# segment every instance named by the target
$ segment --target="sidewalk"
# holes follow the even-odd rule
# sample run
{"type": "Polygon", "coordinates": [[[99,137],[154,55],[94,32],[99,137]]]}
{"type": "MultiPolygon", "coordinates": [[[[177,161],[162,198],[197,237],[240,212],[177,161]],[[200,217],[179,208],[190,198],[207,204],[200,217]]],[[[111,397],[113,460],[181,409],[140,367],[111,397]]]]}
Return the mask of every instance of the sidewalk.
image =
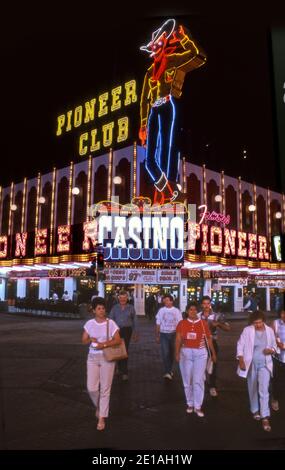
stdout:
{"type": "Polygon", "coordinates": [[[236,340],[245,325],[244,321],[234,321],[230,333],[221,332],[219,339],[220,348],[218,376],[219,397],[212,399],[206,392],[204,406],[206,417],[202,420],[185,412],[185,399],[179,370],[177,364],[173,382],[164,381],[159,346],[155,342],[154,323],[144,318],[139,319],[140,338],[138,343],[130,343],[129,382],[125,384],[115,377],[112,389],[110,415],[105,433],[97,433],[94,409],[86,391],[86,367],[87,347],[81,344],[81,335],[85,320],[62,320],[21,317],[17,315],[0,314],[0,375],[2,379],[3,403],[3,412],[5,424],[5,444],[7,449],[102,449],[107,448],[122,449],[280,449],[285,447],[284,410],[285,403],[281,403],[281,411],[273,416],[272,423],[273,432],[269,435],[263,432],[260,425],[251,418],[248,407],[246,382],[236,376],[236,340]]]}

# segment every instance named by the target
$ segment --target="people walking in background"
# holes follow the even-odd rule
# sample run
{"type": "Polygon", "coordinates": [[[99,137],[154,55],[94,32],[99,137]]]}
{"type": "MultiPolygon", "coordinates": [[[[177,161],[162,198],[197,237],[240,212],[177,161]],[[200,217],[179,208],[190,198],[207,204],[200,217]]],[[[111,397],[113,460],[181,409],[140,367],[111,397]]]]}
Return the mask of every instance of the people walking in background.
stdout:
{"type": "Polygon", "coordinates": [[[269,327],[265,324],[265,317],[263,311],[253,312],[251,319],[251,324],[244,329],[238,341],[237,348],[237,356],[239,363],[237,372],[239,376],[247,378],[248,390],[250,402],[250,409],[254,419],[258,420],[262,419],[262,426],[265,431],[271,431],[269,419],[270,415],[269,402],[269,390],[270,378],[273,372],[273,366],[272,355],[276,353],[277,346],[273,329],[269,327]]]}
{"type": "Polygon", "coordinates": [[[154,294],[150,293],[151,294],[147,295],[145,302],[145,313],[149,320],[152,320],[154,317],[157,310],[157,303],[154,294]]]}
{"type": "Polygon", "coordinates": [[[105,419],[109,414],[109,405],[111,389],[114,374],[115,362],[106,360],[103,353],[105,348],[119,344],[121,340],[118,327],[114,321],[107,319],[106,314],[105,302],[103,298],[98,297],[92,301],[92,310],[95,317],[88,321],[84,326],[84,331],[82,337],[82,344],[89,344],[89,352],[87,362],[87,389],[90,397],[96,409],[96,416],[98,419],[97,429],[101,431],[105,428],[105,419]],[[109,341],[107,330],[109,322],[109,341]]]}
{"type": "Polygon", "coordinates": [[[202,406],[204,398],[205,380],[205,375],[208,357],[208,347],[210,350],[213,362],[216,363],[216,354],[214,349],[208,324],[205,320],[198,317],[197,306],[195,302],[191,302],[186,309],[186,319],[180,321],[176,329],[176,359],[179,364],[183,382],[187,405],[187,413],[196,413],[198,417],[204,417],[204,413],[202,410],[202,406]]]}
{"type": "Polygon", "coordinates": [[[72,299],[75,304],[78,305],[79,301],[78,303],[79,299],[79,292],[78,290],[74,290],[73,293],[73,299],[72,299]]]}
{"type": "Polygon", "coordinates": [[[282,308],[285,306],[282,306],[282,297],[280,293],[276,293],[274,299],[274,311],[279,315],[282,310],[282,308]]]}
{"type": "MultiPolygon", "coordinates": [[[[132,336],[134,341],[138,341],[138,336],[137,319],[136,312],[134,306],[128,303],[128,293],[124,290],[120,290],[118,297],[118,303],[113,306],[109,315],[109,318],[114,320],[120,329],[120,334],[121,338],[125,341],[127,351],[129,350],[129,346],[132,336]]],[[[118,362],[118,369],[119,373],[122,377],[123,382],[128,380],[128,359],[124,359],[118,362]]]]}
{"type": "Polygon", "coordinates": [[[260,301],[259,296],[257,296],[255,292],[251,292],[249,296],[248,300],[243,309],[251,312],[255,312],[259,309],[259,305],[260,301]]]}
{"type": "Polygon", "coordinates": [[[168,380],[172,380],[173,376],[173,369],[175,354],[175,342],[176,328],[178,324],[182,319],[182,315],[179,309],[173,306],[173,298],[169,293],[163,297],[163,302],[164,306],[160,308],[156,316],[156,340],[161,346],[161,354],[163,363],[164,373],[163,377],[168,380]]]}
{"type": "Polygon", "coordinates": [[[279,348],[275,355],[273,357],[273,368],[272,389],[272,393],[271,406],[274,411],[279,411],[280,402],[281,398],[285,396],[285,310],[283,309],[280,314],[280,318],[273,322],[273,328],[278,348],[279,348]]]}
{"type": "MultiPolygon", "coordinates": [[[[208,296],[203,296],[201,305],[203,309],[199,313],[199,317],[206,321],[208,324],[212,337],[213,346],[215,350],[216,356],[218,356],[219,349],[218,342],[218,329],[225,331],[229,331],[230,327],[229,323],[225,322],[224,315],[220,312],[215,313],[212,309],[211,302],[211,298],[208,296]]],[[[209,387],[209,392],[212,397],[217,397],[218,394],[217,389],[217,360],[213,365],[212,373],[208,375],[209,387]]]]}
{"type": "Polygon", "coordinates": [[[68,291],[64,291],[64,293],[62,297],[62,300],[66,301],[70,301],[71,299],[70,295],[69,295],[68,291]]]}
{"type": "Polygon", "coordinates": [[[55,303],[58,299],[58,294],[54,291],[51,298],[55,303]]]}

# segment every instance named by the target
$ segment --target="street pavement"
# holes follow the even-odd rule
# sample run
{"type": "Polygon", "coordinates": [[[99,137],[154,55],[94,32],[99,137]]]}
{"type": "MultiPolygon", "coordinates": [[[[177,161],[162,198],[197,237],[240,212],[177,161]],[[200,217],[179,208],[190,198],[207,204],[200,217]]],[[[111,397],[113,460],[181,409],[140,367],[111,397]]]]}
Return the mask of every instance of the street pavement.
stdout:
{"type": "Polygon", "coordinates": [[[94,409],[86,391],[86,367],[87,347],[80,344],[82,327],[86,320],[69,320],[34,318],[0,313],[0,449],[16,450],[81,449],[118,449],[123,450],[166,449],[226,449],[285,449],[285,399],[281,404],[281,411],[272,415],[272,433],[265,433],[261,428],[261,424],[253,420],[249,412],[246,383],[236,375],[235,347],[237,339],[246,322],[242,320],[231,322],[232,330],[227,333],[220,333],[219,377],[219,397],[213,398],[206,393],[204,405],[206,416],[203,420],[194,415],[187,415],[181,378],[177,368],[173,382],[163,381],[159,347],[154,340],[154,324],[145,318],[140,319],[140,337],[138,342],[131,345],[129,362],[130,376],[129,383],[122,383],[116,375],[114,380],[111,399],[110,417],[105,432],[97,432],[94,409]]]}

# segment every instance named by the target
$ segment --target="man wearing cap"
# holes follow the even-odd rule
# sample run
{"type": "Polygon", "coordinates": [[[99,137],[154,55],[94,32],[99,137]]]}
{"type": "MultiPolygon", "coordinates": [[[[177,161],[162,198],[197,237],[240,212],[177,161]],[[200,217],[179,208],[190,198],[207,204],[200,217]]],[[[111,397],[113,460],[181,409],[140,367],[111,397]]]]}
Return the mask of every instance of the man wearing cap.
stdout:
{"type": "MultiPolygon", "coordinates": [[[[109,319],[110,317],[119,326],[120,330],[120,337],[124,339],[126,346],[127,352],[132,335],[135,342],[138,338],[137,329],[137,318],[134,306],[128,303],[128,293],[124,290],[120,290],[118,297],[118,303],[113,306],[109,315],[109,319]]],[[[128,381],[128,359],[123,359],[125,360],[118,361],[118,368],[119,372],[122,376],[123,381],[128,381]]]]}
{"type": "Polygon", "coordinates": [[[182,25],[177,27],[174,19],[168,19],[160,28],[153,32],[151,41],[140,49],[147,52],[153,60],[145,75],[141,97],[140,108],[141,124],[139,135],[142,146],[147,142],[146,155],[146,168],[155,185],[154,203],[162,204],[166,201],[184,202],[185,196],[180,190],[177,184],[178,180],[178,171],[179,157],[176,142],[176,101],[181,97],[184,78],[187,73],[203,65],[206,61],[206,56],[190,37],[182,25]]]}

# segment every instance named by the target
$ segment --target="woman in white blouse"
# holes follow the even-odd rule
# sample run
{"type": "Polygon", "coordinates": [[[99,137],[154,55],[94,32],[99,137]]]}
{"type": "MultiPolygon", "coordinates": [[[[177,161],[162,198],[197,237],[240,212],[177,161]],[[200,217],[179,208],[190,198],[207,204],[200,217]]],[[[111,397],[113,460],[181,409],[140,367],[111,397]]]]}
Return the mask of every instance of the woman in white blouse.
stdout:
{"type": "Polygon", "coordinates": [[[92,308],[94,315],[94,319],[89,320],[84,326],[84,331],[82,337],[82,344],[90,344],[87,365],[87,389],[91,399],[95,406],[96,410],[96,416],[98,420],[97,430],[101,430],[105,429],[105,419],[109,414],[109,405],[111,388],[115,369],[115,362],[106,360],[103,353],[103,349],[119,344],[121,341],[117,324],[112,319],[107,319],[106,314],[105,302],[103,298],[98,297],[92,300],[92,308]],[[109,340],[107,337],[107,326],[109,329],[109,340]]]}
{"type": "Polygon", "coordinates": [[[262,419],[262,426],[265,431],[271,431],[271,427],[269,421],[270,414],[269,403],[269,387],[270,381],[273,371],[273,366],[272,355],[277,351],[277,346],[273,330],[265,324],[265,317],[263,312],[257,311],[252,314],[251,319],[251,325],[246,327],[243,331],[238,341],[237,348],[237,358],[239,362],[238,371],[238,375],[247,379],[249,397],[250,401],[250,408],[254,419],[258,420],[262,419]]]}

